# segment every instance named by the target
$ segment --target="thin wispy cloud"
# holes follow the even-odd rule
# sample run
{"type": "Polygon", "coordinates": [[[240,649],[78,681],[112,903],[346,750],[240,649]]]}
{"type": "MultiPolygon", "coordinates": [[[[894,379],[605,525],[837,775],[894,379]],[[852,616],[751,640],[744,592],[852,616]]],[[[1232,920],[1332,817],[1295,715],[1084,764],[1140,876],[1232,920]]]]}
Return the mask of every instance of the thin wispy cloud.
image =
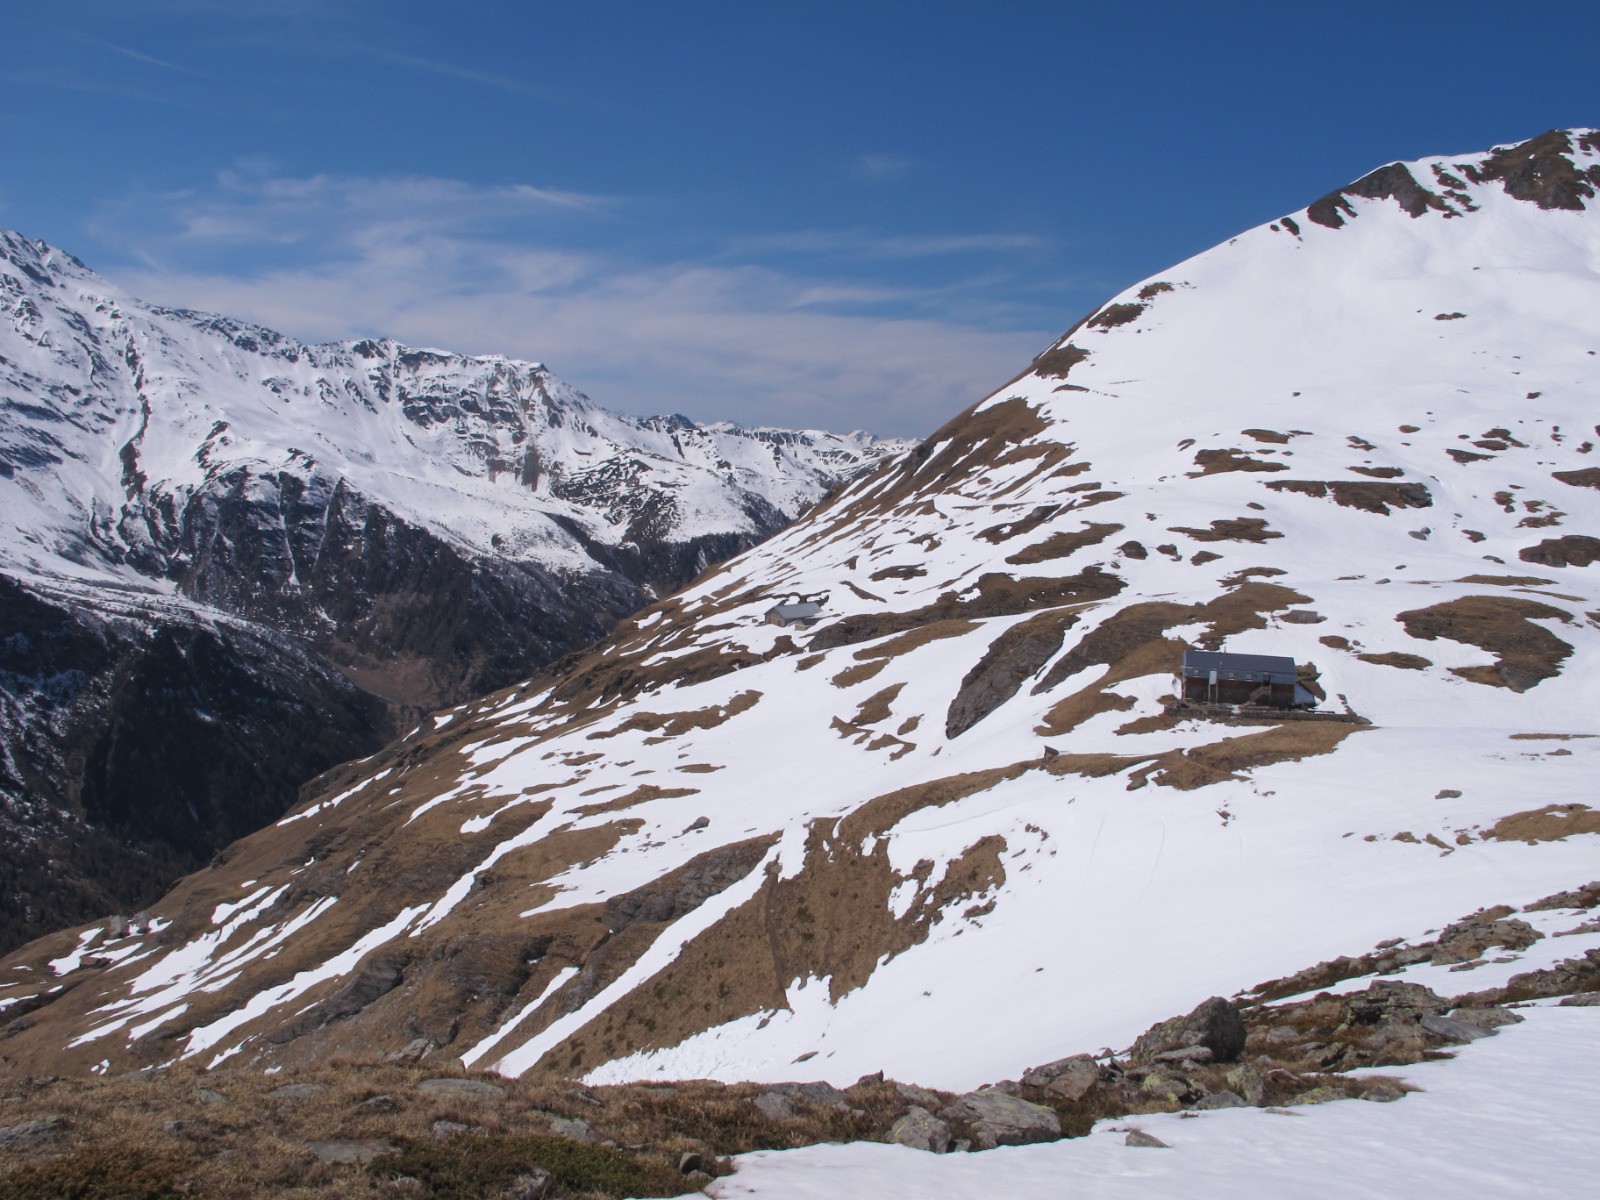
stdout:
{"type": "Polygon", "coordinates": [[[541,221],[607,224],[614,201],[524,186],[484,187],[446,179],[263,175],[257,168],[222,173],[206,190],[131,198],[103,210],[97,235],[105,244],[134,247],[134,265],[110,274],[131,291],[156,302],[241,316],[316,341],[388,334],[421,345],[542,360],[609,406],[636,412],[676,411],[755,424],[869,428],[886,433],[925,433],[1014,371],[1049,336],[1046,330],[995,329],[919,310],[919,289],[858,279],[825,279],[763,265],[718,260],[645,262],[619,256],[602,236],[583,249],[570,236],[541,233],[541,221]],[[252,252],[254,267],[239,269],[240,251],[252,252]]]}
{"type": "Polygon", "coordinates": [[[559,95],[533,85],[526,80],[372,45],[351,43],[351,48],[357,52],[385,63],[434,76],[452,79],[505,93],[526,96],[554,103],[566,103],[559,95]]]}
{"type": "Polygon", "coordinates": [[[165,60],[133,48],[108,41],[77,31],[69,31],[69,36],[81,43],[99,48],[137,62],[171,72],[199,77],[203,77],[203,73],[182,65],[165,60]]]}

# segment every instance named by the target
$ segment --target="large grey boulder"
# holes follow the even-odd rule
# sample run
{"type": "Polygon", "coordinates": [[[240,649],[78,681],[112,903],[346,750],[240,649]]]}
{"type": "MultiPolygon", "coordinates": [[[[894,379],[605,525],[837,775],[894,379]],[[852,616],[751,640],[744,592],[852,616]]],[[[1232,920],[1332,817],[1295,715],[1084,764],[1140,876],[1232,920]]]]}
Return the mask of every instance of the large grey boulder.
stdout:
{"type": "Polygon", "coordinates": [[[1247,1030],[1237,1009],[1223,997],[1212,997],[1198,1006],[1189,1014],[1158,1023],[1138,1037],[1128,1055],[1133,1061],[1149,1061],[1167,1052],[1203,1046],[1210,1054],[1212,1061],[1224,1063],[1236,1061],[1245,1047],[1247,1030]]]}
{"type": "Polygon", "coordinates": [[[949,1120],[959,1120],[971,1126],[974,1142],[980,1150],[1002,1145],[1018,1145],[1057,1140],[1062,1136],[1059,1118],[1054,1110],[993,1089],[983,1089],[960,1096],[938,1115],[949,1120]]]}
{"type": "Polygon", "coordinates": [[[890,1141],[913,1148],[938,1153],[945,1153],[950,1147],[952,1138],[950,1125],[924,1108],[914,1105],[890,1127],[890,1141]]]}
{"type": "Polygon", "coordinates": [[[1061,1059],[1029,1069],[1023,1075],[1022,1082],[1029,1087],[1043,1088],[1053,1095],[1068,1100],[1076,1100],[1089,1091],[1099,1079],[1099,1068],[1094,1058],[1086,1053],[1061,1059]]]}
{"type": "Polygon", "coordinates": [[[795,1111],[787,1096],[774,1092],[767,1092],[756,1097],[753,1102],[755,1107],[768,1119],[778,1123],[794,1119],[795,1111]]]}
{"type": "Polygon", "coordinates": [[[588,1122],[581,1119],[571,1119],[553,1115],[550,1119],[550,1128],[556,1135],[580,1142],[595,1142],[600,1139],[588,1122]]]}

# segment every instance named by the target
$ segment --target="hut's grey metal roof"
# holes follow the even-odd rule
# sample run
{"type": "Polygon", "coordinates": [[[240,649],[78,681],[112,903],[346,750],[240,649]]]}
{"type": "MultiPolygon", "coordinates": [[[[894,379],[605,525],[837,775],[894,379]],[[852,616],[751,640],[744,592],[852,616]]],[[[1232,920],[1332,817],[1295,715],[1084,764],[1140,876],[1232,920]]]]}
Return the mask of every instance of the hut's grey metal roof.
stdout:
{"type": "Polygon", "coordinates": [[[814,618],[822,612],[822,606],[815,602],[807,601],[798,603],[778,604],[768,611],[768,616],[775,616],[786,622],[814,618]]]}
{"type": "Polygon", "coordinates": [[[1185,650],[1181,673],[1186,677],[1206,677],[1214,669],[1224,676],[1239,680],[1293,682],[1298,674],[1293,657],[1185,650]]]}

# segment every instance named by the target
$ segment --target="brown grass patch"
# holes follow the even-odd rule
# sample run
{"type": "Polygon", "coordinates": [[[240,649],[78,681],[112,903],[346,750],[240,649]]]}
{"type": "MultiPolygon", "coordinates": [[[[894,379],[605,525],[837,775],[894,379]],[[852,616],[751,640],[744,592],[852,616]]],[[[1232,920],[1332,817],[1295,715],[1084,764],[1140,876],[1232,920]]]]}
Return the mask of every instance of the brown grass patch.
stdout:
{"type": "Polygon", "coordinates": [[[870,659],[847,668],[833,676],[831,682],[835,687],[844,688],[852,687],[873,677],[882,671],[888,664],[890,659],[885,657],[870,659]]]}
{"type": "Polygon", "coordinates": [[[1085,523],[1080,531],[1060,531],[1041,542],[1033,544],[1007,557],[1006,562],[1013,565],[1029,565],[1041,562],[1065,558],[1086,547],[1098,544],[1124,528],[1119,523],[1085,523]]]}
{"type": "Polygon", "coordinates": [[[577,807],[571,810],[574,816],[585,817],[606,813],[621,811],[655,800],[681,797],[699,793],[698,788],[671,788],[650,784],[645,784],[626,794],[603,803],[577,807]]]}
{"type": "Polygon", "coordinates": [[[813,820],[807,835],[804,867],[786,880],[770,871],[757,894],[689,942],[676,959],[647,985],[619,1001],[545,1058],[544,1068],[573,1074],[623,1053],[675,1044],[694,1034],[740,1017],[786,1007],[785,986],[796,980],[827,980],[833,1001],[866,983],[881,962],[922,941],[933,924],[965,899],[1004,882],[1003,839],[988,836],[967,849],[935,880],[930,862],[919,866],[917,901],[898,919],[890,908],[890,895],[903,879],[890,865],[886,840],[874,839],[870,853],[862,853],[863,835],[858,813],[846,818],[813,820]]]}
{"type": "Polygon", "coordinates": [[[1185,527],[1170,527],[1169,531],[1183,534],[1196,541],[1205,542],[1235,541],[1261,544],[1268,540],[1283,537],[1281,533],[1269,529],[1266,521],[1261,518],[1214,519],[1210,524],[1210,528],[1205,530],[1185,527]]]}
{"type": "Polygon", "coordinates": [[[1399,613],[1396,618],[1410,636],[1423,640],[1443,638],[1480,648],[1497,657],[1494,666],[1451,668],[1452,672],[1473,682],[1506,687],[1521,693],[1560,673],[1560,665],[1572,652],[1572,647],[1532,621],[1552,619],[1570,623],[1571,618],[1562,610],[1530,600],[1498,596],[1469,596],[1423,609],[1399,613]]]}
{"type": "Polygon", "coordinates": [[[850,723],[860,726],[873,725],[888,718],[891,714],[891,706],[905,685],[901,682],[885,688],[874,694],[862,703],[850,723]]]}
{"type": "MultiPolygon", "coordinates": [[[[976,595],[969,596],[946,591],[936,602],[913,611],[869,613],[842,618],[818,631],[808,647],[813,650],[827,650],[916,630],[942,622],[972,621],[990,617],[1019,615],[1038,610],[1110,598],[1125,588],[1123,580],[1092,565],[1074,575],[1056,578],[1018,577],[997,572],[984,573],[974,585],[976,595]]],[[[871,653],[887,652],[885,647],[871,653]]]]}
{"type": "Polygon", "coordinates": [[[1266,461],[1252,458],[1239,449],[1204,449],[1196,453],[1194,461],[1200,469],[1188,473],[1191,478],[1231,472],[1276,472],[1288,470],[1287,464],[1266,461]]]}
{"type": "MultiPolygon", "coordinates": [[[[1017,520],[1000,523],[986,528],[977,535],[980,539],[996,545],[1019,536],[1025,535],[1063,511],[1065,505],[1059,504],[1037,505],[1025,516],[1017,520]]],[[[1088,464],[1078,464],[1086,468],[1088,464]]]]}
{"type": "Polygon", "coordinates": [[[1362,727],[1351,724],[1328,722],[1292,722],[1287,724],[1162,756],[1154,782],[1181,790],[1191,790],[1217,782],[1242,779],[1241,773],[1262,766],[1295,761],[1332,752],[1347,737],[1362,727]]]}
{"type": "Polygon", "coordinates": [[[1408,670],[1424,670],[1433,665],[1431,661],[1421,656],[1399,652],[1386,652],[1382,653],[1361,653],[1356,656],[1359,660],[1377,665],[1393,667],[1408,670]]]}
{"type": "Polygon", "coordinates": [[[597,731],[588,735],[589,740],[608,739],[629,731],[659,731],[663,737],[675,737],[692,730],[712,728],[753,707],[762,699],[762,692],[754,690],[746,690],[734,695],[725,705],[714,705],[686,712],[663,714],[648,712],[635,713],[614,729],[597,731]]]}
{"type": "Polygon", "coordinates": [[[1273,480],[1264,484],[1271,490],[1297,493],[1319,498],[1331,498],[1340,506],[1387,516],[1392,509],[1428,508],[1433,504],[1431,493],[1421,483],[1373,483],[1350,481],[1273,480]]]}
{"type": "Polygon", "coordinates": [[[890,580],[908,580],[925,576],[927,572],[923,567],[914,565],[901,565],[884,568],[875,572],[869,577],[871,581],[880,582],[890,580]]]}
{"type": "Polygon", "coordinates": [[[1483,838],[1504,841],[1520,841],[1528,843],[1558,841],[1575,834],[1600,833],[1600,812],[1580,803],[1549,804],[1541,808],[1515,814],[1502,818],[1482,834],[1483,838]]]}
{"type": "Polygon", "coordinates": [[[1576,470],[1552,472],[1552,478],[1571,486],[1600,489],[1600,467],[1589,467],[1576,470]]]}
{"type": "Polygon", "coordinates": [[[1530,576],[1473,574],[1459,579],[1454,582],[1471,585],[1522,586],[1533,586],[1553,584],[1554,580],[1530,576]]]}
{"type": "Polygon", "coordinates": [[[1345,469],[1355,473],[1378,479],[1393,479],[1404,475],[1404,469],[1392,467],[1350,466],[1345,469]]]}
{"type": "Polygon", "coordinates": [[[844,586],[859,598],[876,603],[884,603],[883,597],[877,595],[866,591],[848,580],[844,580],[844,586]]]}

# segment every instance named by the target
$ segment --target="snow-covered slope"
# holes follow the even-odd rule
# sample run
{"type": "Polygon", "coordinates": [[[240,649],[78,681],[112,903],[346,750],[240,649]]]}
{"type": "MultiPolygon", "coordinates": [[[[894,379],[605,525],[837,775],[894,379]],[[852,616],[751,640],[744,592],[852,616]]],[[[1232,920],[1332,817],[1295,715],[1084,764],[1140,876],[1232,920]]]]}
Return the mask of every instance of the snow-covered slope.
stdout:
{"type": "MultiPolygon", "coordinates": [[[[328,778],[313,801],[186,882],[134,930],[96,924],[8,959],[0,1001],[34,1011],[3,1048],[17,1062],[297,1064],[331,1053],[430,1052],[512,1075],[540,1068],[609,1080],[674,1076],[854,1078],[869,1070],[961,1089],[1064,1054],[1124,1045],[1151,1021],[1388,938],[1414,939],[1485,904],[1522,904],[1596,876],[1600,555],[1600,337],[1600,135],[1578,130],[1484,153],[1391,166],[1279,222],[1251,230],[1112,299],[984,401],[779,535],[621,625],[598,649],[518,688],[438,714],[412,738],[328,778]],[[1185,646],[1290,655],[1315,668],[1326,711],[1364,719],[1245,721],[1167,705],[1185,646]],[[827,592],[825,617],[809,630],[763,623],[776,599],[827,592]]],[[[1582,955],[1600,933],[1538,941],[1538,954],[1582,955]]]]}
{"type": "Polygon", "coordinates": [[[607,413],[536,364],[412,349],[387,340],[313,346],[225,318],[144,305],[55,248],[0,230],[0,834],[16,851],[0,872],[0,949],[99,913],[142,906],[224,844],[281,815],[305,780],[339,761],[374,750],[427,709],[494,690],[600,637],[614,620],[781,527],[830,488],[899,447],[866,435],[700,425],[678,416],[640,420],[607,413]]]}

